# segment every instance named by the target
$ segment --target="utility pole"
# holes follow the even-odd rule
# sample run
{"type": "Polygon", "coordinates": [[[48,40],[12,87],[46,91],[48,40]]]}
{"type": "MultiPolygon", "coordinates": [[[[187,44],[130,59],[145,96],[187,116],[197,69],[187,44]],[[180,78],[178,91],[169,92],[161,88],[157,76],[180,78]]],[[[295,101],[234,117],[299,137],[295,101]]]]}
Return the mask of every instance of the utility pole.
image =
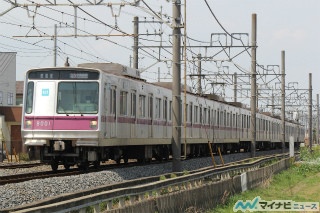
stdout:
{"type": "Polygon", "coordinates": [[[172,50],[173,56],[172,71],[173,75],[172,94],[173,117],[172,120],[172,149],[173,155],[172,168],[173,172],[181,172],[181,61],[180,57],[181,45],[181,32],[180,28],[181,20],[180,14],[181,14],[181,0],[173,0],[172,3],[173,7],[172,10],[173,12],[172,19],[173,30],[172,34],[173,38],[173,45],[172,50]]]}
{"type": "Polygon", "coordinates": [[[201,63],[201,55],[199,52],[198,57],[198,84],[197,82],[198,86],[197,91],[198,95],[201,95],[202,91],[201,78],[201,70],[202,72],[201,63]]]}
{"type": "Polygon", "coordinates": [[[250,128],[251,132],[251,157],[255,157],[256,153],[256,42],[257,34],[256,30],[257,26],[256,19],[256,14],[252,14],[252,30],[251,47],[252,45],[251,52],[251,105],[251,124],[250,128]]]}
{"type": "Polygon", "coordinates": [[[134,69],[138,69],[138,48],[139,32],[139,19],[136,15],[134,18],[133,24],[134,22],[134,30],[133,35],[134,33],[133,37],[134,39],[133,52],[133,67],[134,69]]]}
{"type": "Polygon", "coordinates": [[[281,97],[282,95],[281,109],[282,127],[282,131],[281,133],[282,137],[281,142],[282,140],[282,153],[286,152],[285,151],[285,51],[282,51],[281,54],[281,97]]]}
{"type": "Polygon", "coordinates": [[[57,26],[55,23],[54,28],[54,49],[53,47],[54,51],[54,67],[56,67],[57,63],[57,26]]]}
{"type": "Polygon", "coordinates": [[[275,99],[274,94],[272,89],[272,95],[271,102],[272,108],[271,106],[272,109],[271,110],[272,116],[274,116],[275,110],[275,106],[274,97],[275,99]]]}
{"type": "Polygon", "coordinates": [[[316,141],[318,145],[319,143],[319,94],[317,94],[317,106],[316,104],[317,109],[316,107],[317,113],[316,128],[316,138],[317,136],[316,141]]]}
{"type": "Polygon", "coordinates": [[[234,76],[234,102],[237,102],[237,74],[235,71],[234,76]]]}
{"type": "Polygon", "coordinates": [[[309,139],[310,151],[312,151],[312,73],[309,73],[309,139]]]}

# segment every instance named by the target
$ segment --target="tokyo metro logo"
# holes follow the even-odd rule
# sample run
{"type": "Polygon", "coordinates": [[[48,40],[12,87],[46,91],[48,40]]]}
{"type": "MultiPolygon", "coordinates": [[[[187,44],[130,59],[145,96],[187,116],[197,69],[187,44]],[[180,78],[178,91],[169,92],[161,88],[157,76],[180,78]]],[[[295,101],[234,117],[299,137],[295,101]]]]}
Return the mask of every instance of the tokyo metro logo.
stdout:
{"type": "Polygon", "coordinates": [[[243,200],[238,200],[235,204],[232,211],[236,212],[240,211],[244,212],[249,211],[249,212],[260,211],[319,211],[319,202],[297,202],[290,200],[278,200],[266,201],[261,199],[259,195],[252,200],[248,200],[244,202],[243,200]]]}

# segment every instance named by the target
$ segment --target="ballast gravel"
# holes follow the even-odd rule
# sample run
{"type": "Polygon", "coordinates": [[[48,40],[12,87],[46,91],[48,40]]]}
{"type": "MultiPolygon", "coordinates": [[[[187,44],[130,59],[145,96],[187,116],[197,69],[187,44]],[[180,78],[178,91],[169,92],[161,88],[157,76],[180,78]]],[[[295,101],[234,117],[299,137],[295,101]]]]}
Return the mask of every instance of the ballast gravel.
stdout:
{"type": "MultiPolygon", "coordinates": [[[[27,181],[21,183],[7,184],[0,187],[0,209],[11,208],[17,206],[22,205],[65,193],[69,193],[83,190],[99,186],[123,182],[124,181],[143,177],[159,175],[172,172],[172,162],[148,165],[128,168],[121,168],[98,172],[64,177],[56,177],[44,179],[38,179],[27,181]]],[[[209,157],[204,157],[202,158],[192,159],[181,162],[182,170],[190,171],[205,167],[212,166],[212,159],[209,157]]],[[[36,172],[42,170],[50,170],[48,166],[39,166],[39,167],[24,169],[0,169],[0,178],[3,176],[24,173],[33,171],[36,172]]],[[[242,153],[238,154],[223,155],[223,158],[225,163],[236,161],[250,157],[250,153],[242,153]]],[[[221,164],[219,157],[215,156],[215,160],[217,164],[221,164]]],[[[257,155],[266,154],[263,152],[257,152],[257,155]]],[[[274,152],[280,153],[282,151],[276,150],[274,152]]]]}

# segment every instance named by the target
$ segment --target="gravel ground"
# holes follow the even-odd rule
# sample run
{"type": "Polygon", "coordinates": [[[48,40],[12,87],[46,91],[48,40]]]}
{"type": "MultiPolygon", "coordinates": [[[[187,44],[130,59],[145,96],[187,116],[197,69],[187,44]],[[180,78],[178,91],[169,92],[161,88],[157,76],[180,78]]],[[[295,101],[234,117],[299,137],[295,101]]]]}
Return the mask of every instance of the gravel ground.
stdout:
{"type": "MultiPolygon", "coordinates": [[[[33,202],[49,197],[56,196],[65,193],[69,193],[91,188],[98,186],[118,183],[127,180],[136,179],[141,177],[154,176],[172,172],[172,162],[162,164],[141,166],[111,170],[65,177],[57,177],[44,179],[32,180],[20,183],[8,184],[0,187],[0,210],[33,202]]],[[[206,158],[189,159],[191,160],[182,161],[182,170],[186,170],[189,171],[205,167],[212,166],[212,161],[210,157],[204,157],[206,158]]],[[[39,171],[50,170],[50,167],[46,166],[40,166],[38,167],[22,169],[0,169],[0,176],[2,176],[28,172],[33,171],[39,171]]],[[[226,163],[243,159],[250,157],[250,153],[241,153],[239,154],[232,154],[223,156],[225,164],[226,163]]],[[[218,165],[221,164],[219,157],[215,156],[215,160],[218,165]]],[[[257,156],[267,153],[265,152],[256,152],[257,156]]],[[[282,150],[276,150],[271,153],[280,153],[282,150]]]]}

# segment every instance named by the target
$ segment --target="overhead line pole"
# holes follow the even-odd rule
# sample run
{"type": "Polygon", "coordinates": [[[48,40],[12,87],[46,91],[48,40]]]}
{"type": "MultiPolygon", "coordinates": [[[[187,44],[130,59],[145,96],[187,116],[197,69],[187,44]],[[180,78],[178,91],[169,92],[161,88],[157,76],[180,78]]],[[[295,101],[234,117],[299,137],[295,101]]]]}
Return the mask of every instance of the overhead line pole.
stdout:
{"type": "Polygon", "coordinates": [[[309,139],[310,151],[312,151],[312,139],[313,141],[312,134],[312,73],[309,73],[309,139]]]}
{"type": "Polygon", "coordinates": [[[173,117],[172,118],[172,155],[173,153],[172,170],[174,172],[180,172],[181,170],[181,111],[181,57],[180,59],[181,54],[180,49],[181,51],[181,32],[180,28],[181,18],[180,16],[181,12],[181,0],[173,0],[172,2],[173,6],[172,10],[173,36],[173,45],[172,50],[173,56],[172,71],[173,75],[172,94],[172,112],[173,117]]]}
{"type": "Polygon", "coordinates": [[[316,138],[317,136],[316,140],[316,143],[319,144],[319,94],[317,94],[317,102],[316,109],[317,113],[316,128],[316,138]]]}
{"type": "Polygon", "coordinates": [[[256,20],[257,16],[256,14],[252,14],[252,34],[251,47],[252,45],[251,54],[251,105],[251,124],[250,128],[251,134],[251,157],[255,157],[256,153],[256,91],[256,48],[257,30],[256,32],[257,25],[256,20]]]}
{"type": "Polygon", "coordinates": [[[57,63],[57,24],[55,24],[54,27],[54,39],[53,37],[54,41],[54,67],[56,67],[57,63]]]}
{"type": "Polygon", "coordinates": [[[281,80],[282,78],[281,85],[281,97],[282,95],[281,109],[282,129],[281,127],[282,131],[281,133],[282,137],[281,139],[282,145],[282,153],[286,152],[285,151],[285,116],[285,51],[282,51],[281,54],[281,67],[282,71],[281,80]]]}
{"type": "Polygon", "coordinates": [[[187,118],[187,51],[186,47],[187,37],[187,33],[186,26],[187,28],[186,22],[187,22],[186,18],[187,16],[186,5],[186,1],[188,0],[184,0],[184,46],[183,54],[184,60],[184,159],[188,158],[187,157],[187,118]]]}
{"type": "Polygon", "coordinates": [[[133,20],[134,26],[134,30],[133,35],[134,33],[133,39],[134,37],[133,55],[133,67],[134,69],[138,69],[138,48],[139,32],[139,19],[136,15],[136,17],[134,17],[134,22],[133,20]]]}

